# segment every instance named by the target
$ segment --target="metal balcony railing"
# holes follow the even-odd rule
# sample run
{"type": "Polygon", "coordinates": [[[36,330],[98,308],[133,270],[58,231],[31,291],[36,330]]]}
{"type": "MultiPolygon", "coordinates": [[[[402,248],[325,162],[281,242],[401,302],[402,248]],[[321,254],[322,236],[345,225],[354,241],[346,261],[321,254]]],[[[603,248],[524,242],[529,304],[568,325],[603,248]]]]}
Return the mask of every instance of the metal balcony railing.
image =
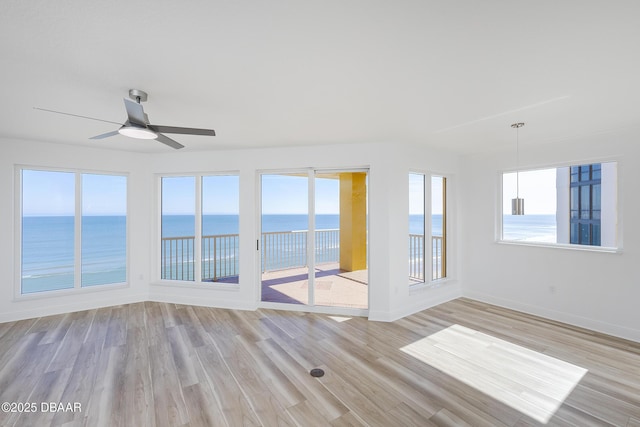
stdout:
{"type": "MultiPolygon", "coordinates": [[[[424,265],[425,255],[424,236],[416,234],[409,234],[409,275],[410,279],[420,282],[425,282],[425,270],[424,265]]],[[[444,248],[444,240],[442,236],[432,236],[432,280],[437,280],[446,277],[446,252],[444,248]]]]}
{"type": "MultiPolygon", "coordinates": [[[[307,230],[299,231],[269,232],[262,233],[262,249],[261,272],[270,271],[307,266],[307,230]]],[[[202,237],[201,264],[202,281],[216,281],[223,278],[239,276],[239,234],[226,234],[224,235],[211,235],[202,237]]],[[[161,279],[192,281],[195,276],[195,265],[194,236],[161,238],[161,279]]],[[[327,230],[317,230],[315,234],[315,262],[320,263],[339,262],[340,239],[338,228],[327,230]]],[[[409,277],[418,281],[425,281],[424,254],[424,235],[410,234],[409,239],[409,277]]],[[[441,236],[432,236],[432,280],[441,279],[446,275],[444,241],[441,236]]]]}

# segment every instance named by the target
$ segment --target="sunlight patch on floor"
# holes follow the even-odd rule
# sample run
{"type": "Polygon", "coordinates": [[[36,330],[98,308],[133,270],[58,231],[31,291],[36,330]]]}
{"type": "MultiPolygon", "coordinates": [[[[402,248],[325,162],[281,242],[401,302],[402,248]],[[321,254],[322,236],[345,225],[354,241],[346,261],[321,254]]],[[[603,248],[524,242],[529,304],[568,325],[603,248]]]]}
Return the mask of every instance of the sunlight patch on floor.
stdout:
{"type": "Polygon", "coordinates": [[[588,370],[546,355],[459,325],[454,325],[401,348],[402,351],[428,364],[487,395],[542,423],[547,423],[588,370]]]}
{"type": "Polygon", "coordinates": [[[330,315],[332,316],[327,316],[331,319],[335,321],[340,323],[351,319],[351,317],[336,316],[330,315]]]}

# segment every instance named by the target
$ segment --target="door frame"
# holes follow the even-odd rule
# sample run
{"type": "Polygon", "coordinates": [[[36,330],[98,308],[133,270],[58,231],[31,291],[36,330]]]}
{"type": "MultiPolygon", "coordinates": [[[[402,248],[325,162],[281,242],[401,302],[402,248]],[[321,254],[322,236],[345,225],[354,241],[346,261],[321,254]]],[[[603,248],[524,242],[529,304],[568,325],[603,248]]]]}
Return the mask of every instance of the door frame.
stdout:
{"type": "MultiPolygon", "coordinates": [[[[315,182],[316,174],[346,172],[365,172],[369,184],[370,167],[346,168],[332,168],[308,167],[306,168],[274,169],[256,170],[256,226],[257,234],[255,239],[256,243],[255,284],[257,291],[257,306],[261,308],[332,314],[350,316],[368,317],[370,304],[371,292],[367,288],[367,308],[363,309],[347,307],[331,306],[321,306],[315,305],[314,291],[315,285],[315,182]],[[279,175],[306,174],[308,182],[307,188],[308,210],[307,253],[306,251],[309,284],[308,289],[308,304],[293,304],[262,301],[262,273],[261,269],[262,251],[261,243],[262,239],[262,175],[279,175]]],[[[367,238],[367,249],[366,254],[368,275],[369,277],[369,238],[367,238]]],[[[366,198],[367,214],[369,211],[369,189],[367,183],[367,194],[366,198]]],[[[367,233],[369,233],[369,224],[367,224],[367,233]]]]}

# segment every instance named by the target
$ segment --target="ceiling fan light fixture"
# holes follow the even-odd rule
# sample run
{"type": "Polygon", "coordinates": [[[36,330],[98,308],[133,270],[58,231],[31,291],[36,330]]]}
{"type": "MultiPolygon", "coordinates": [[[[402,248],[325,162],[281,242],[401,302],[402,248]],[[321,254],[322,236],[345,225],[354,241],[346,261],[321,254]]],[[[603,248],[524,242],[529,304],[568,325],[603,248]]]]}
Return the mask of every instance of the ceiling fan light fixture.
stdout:
{"type": "Polygon", "coordinates": [[[156,139],[158,136],[158,134],[147,128],[140,127],[134,126],[123,126],[117,131],[122,135],[138,139],[156,139]]]}

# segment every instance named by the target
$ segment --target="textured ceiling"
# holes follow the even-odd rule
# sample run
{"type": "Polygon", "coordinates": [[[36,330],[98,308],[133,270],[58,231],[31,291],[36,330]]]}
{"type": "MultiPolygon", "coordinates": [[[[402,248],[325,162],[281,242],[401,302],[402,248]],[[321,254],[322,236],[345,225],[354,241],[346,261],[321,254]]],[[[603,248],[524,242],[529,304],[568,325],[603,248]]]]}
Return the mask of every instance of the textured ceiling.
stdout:
{"type": "Polygon", "coordinates": [[[406,0],[239,1],[43,0],[3,0],[0,15],[0,136],[146,152],[164,152],[172,150],[154,141],[129,139],[122,136],[92,142],[88,137],[117,129],[117,125],[42,112],[33,106],[121,122],[126,119],[122,99],[132,87],[149,92],[149,100],[144,105],[152,124],[215,128],[218,137],[174,136],[190,150],[197,150],[341,143],[380,142],[427,145],[461,153],[479,152],[513,144],[512,122],[527,122],[520,134],[522,144],[553,143],[640,125],[640,1],[501,0],[410,1],[406,0]]]}

